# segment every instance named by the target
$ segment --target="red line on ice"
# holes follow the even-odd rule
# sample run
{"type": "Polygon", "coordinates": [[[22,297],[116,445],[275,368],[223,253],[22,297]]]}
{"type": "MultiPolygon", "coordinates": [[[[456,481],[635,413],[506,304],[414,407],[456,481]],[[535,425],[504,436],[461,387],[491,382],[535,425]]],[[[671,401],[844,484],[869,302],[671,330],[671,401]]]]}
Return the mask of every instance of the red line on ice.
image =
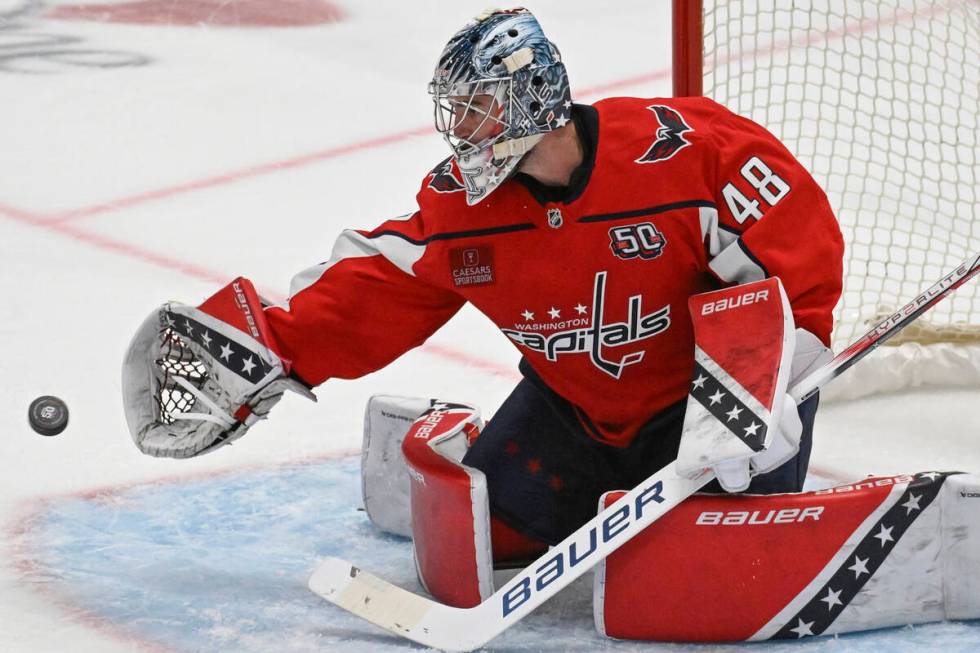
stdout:
{"type": "MultiPolygon", "coordinates": [[[[417,136],[430,135],[434,131],[430,125],[335,147],[283,160],[261,164],[171,186],[119,198],[94,205],[49,214],[46,219],[53,222],[66,222],[102,214],[142,203],[171,197],[178,194],[211,188],[285,170],[296,168],[362,151],[402,142],[417,136]]],[[[866,19],[851,27],[812,34],[807,40],[808,44],[834,40],[853,34],[858,34],[920,18],[926,18],[946,12],[966,3],[968,0],[951,0],[916,14],[900,9],[890,16],[879,19],[866,19]]],[[[672,70],[665,68],[599,85],[576,90],[575,97],[586,98],[621,89],[670,78],[672,70]]],[[[769,49],[782,50],[791,49],[796,44],[786,41],[754,50],[740,52],[736,57],[722,59],[717,63],[728,63],[735,59],[753,59],[769,49]]]]}
{"type": "MultiPolygon", "coordinates": [[[[157,200],[165,199],[179,194],[208,189],[329,160],[360,152],[403,142],[415,137],[435,135],[434,129],[430,125],[406,130],[366,140],[338,146],[291,158],[257,165],[115,199],[93,205],[43,215],[35,214],[37,218],[45,222],[58,223],[70,222],[157,200]]],[[[669,78],[671,71],[665,69],[654,72],[584,89],[576,93],[580,97],[587,97],[656,80],[669,78]]]]}
{"type": "Polygon", "coordinates": [[[45,13],[45,18],[148,25],[183,26],[282,27],[307,26],[341,21],[344,16],[342,10],[325,0],[239,0],[232,2],[221,0],[136,0],[117,4],[71,4],[54,7],[45,13]]]}
{"type": "MultiPolygon", "coordinates": [[[[420,127],[270,163],[260,164],[238,170],[124,197],[98,204],[49,214],[31,212],[0,204],[0,215],[28,224],[48,229],[87,244],[203,280],[220,284],[230,279],[229,275],[156,253],[148,249],[71,227],[69,222],[188,192],[212,188],[256,177],[397,143],[433,132],[431,127],[420,127]]],[[[847,33],[859,33],[923,16],[931,16],[964,4],[964,0],[951,0],[917,16],[901,10],[889,18],[876,21],[866,20],[854,28],[823,33],[813,36],[810,42],[838,38],[847,33]]],[[[512,371],[507,372],[498,364],[441,346],[425,345],[423,349],[437,356],[470,366],[480,368],[492,374],[516,377],[512,371]]],[[[672,72],[668,69],[660,69],[649,73],[619,80],[610,83],[577,90],[577,97],[586,97],[669,77],[672,72]]],[[[757,56],[758,51],[741,52],[739,58],[751,58],[757,56]]],[[[776,49],[788,48],[790,44],[775,44],[776,49]]]]}
{"type": "Polygon", "coordinates": [[[49,221],[42,214],[35,214],[2,204],[0,204],[0,215],[19,222],[47,230],[67,237],[75,241],[80,242],[136,260],[169,270],[179,272],[187,276],[201,280],[221,284],[227,283],[231,277],[224,273],[208,269],[190,262],[166,256],[140,246],[84,230],[74,225],[49,221]]]}
{"type": "Polygon", "coordinates": [[[412,129],[353,143],[338,146],[283,160],[261,164],[171,186],[123,197],[94,205],[72,209],[48,215],[44,220],[53,223],[63,223],[109,212],[156,200],[165,199],[179,194],[211,188],[265,175],[301,167],[314,163],[332,159],[362,151],[402,142],[414,137],[435,133],[432,127],[412,129]]]}

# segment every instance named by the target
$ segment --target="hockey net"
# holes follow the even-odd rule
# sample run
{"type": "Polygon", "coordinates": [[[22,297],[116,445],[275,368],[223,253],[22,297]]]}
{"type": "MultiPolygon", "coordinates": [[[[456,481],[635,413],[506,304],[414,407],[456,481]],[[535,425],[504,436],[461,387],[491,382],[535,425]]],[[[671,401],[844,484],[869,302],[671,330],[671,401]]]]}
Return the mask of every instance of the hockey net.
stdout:
{"type": "MultiPolygon", "coordinates": [[[[973,0],[811,0],[674,0],[674,95],[705,95],[769,128],[800,159],[826,191],[839,218],[846,243],[844,292],[835,312],[834,349],[841,348],[980,249],[980,223],[973,218],[977,205],[977,114],[980,103],[980,5],[973,0]]],[[[828,388],[841,398],[926,384],[980,385],[980,283],[968,283],[874,355],[864,369],[848,375],[849,383],[828,388]]]]}

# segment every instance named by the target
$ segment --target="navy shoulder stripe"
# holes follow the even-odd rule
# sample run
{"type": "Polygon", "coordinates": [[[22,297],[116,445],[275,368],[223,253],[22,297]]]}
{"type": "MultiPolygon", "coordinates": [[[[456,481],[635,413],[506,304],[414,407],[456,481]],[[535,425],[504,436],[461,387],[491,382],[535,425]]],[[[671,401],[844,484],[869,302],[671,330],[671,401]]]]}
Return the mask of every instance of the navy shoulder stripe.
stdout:
{"type": "Polygon", "coordinates": [[[437,233],[423,239],[415,239],[405,234],[391,230],[381,231],[365,236],[370,239],[378,238],[382,236],[393,236],[399,238],[415,245],[425,245],[435,241],[451,240],[499,235],[521,231],[532,230],[538,228],[532,223],[521,223],[518,224],[482,229],[437,233]]]}
{"type": "Polygon", "coordinates": [[[588,223],[610,221],[652,215],[680,209],[701,207],[710,208],[717,208],[716,204],[712,201],[706,200],[689,200],[684,201],[637,209],[613,213],[584,216],[578,219],[577,222],[582,223],[588,223]]]}

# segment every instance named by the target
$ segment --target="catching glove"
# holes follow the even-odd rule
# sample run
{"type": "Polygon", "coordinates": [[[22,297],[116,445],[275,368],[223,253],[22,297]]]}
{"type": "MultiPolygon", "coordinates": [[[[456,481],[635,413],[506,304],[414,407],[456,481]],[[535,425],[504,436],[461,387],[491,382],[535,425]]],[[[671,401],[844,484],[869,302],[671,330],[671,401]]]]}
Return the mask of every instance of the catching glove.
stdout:
{"type": "Polygon", "coordinates": [[[193,307],[174,302],[165,304],[149,315],[131,341],[123,363],[123,398],[129,430],[138,448],[146,454],[159,457],[188,458],[212,451],[243,436],[251,425],[264,418],[286,390],[292,390],[316,401],[308,387],[289,377],[289,361],[282,359],[265,319],[261,302],[251,282],[239,277],[199,306],[193,307]]]}

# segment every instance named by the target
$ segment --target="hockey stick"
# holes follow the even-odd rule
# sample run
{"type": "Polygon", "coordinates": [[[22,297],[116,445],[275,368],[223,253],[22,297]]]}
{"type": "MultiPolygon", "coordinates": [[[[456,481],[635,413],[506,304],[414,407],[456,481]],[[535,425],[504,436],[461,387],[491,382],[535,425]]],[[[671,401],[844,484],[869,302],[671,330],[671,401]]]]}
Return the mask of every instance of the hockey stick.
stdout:
{"type": "MultiPolygon", "coordinates": [[[[709,469],[692,479],[680,477],[672,464],[651,476],[605,509],[518,574],[486,600],[472,608],[451,607],[402,589],[337,558],[325,558],[308,581],[310,588],[325,599],[391,632],[429,647],[455,651],[468,651],[480,647],[517,622],[714,478],[709,469]]],[[[822,386],[839,375],[980,271],[980,255],[975,255],[893,315],[878,324],[829,362],[794,385],[789,392],[798,401],[810,397],[822,386]]]]}
{"type": "Polygon", "coordinates": [[[959,266],[903,307],[877,324],[869,331],[846,348],[827,364],[819,368],[796,384],[789,392],[798,404],[810,397],[824,385],[840,375],[935,305],[951,292],[980,272],[980,254],[974,254],[959,266]]]}

